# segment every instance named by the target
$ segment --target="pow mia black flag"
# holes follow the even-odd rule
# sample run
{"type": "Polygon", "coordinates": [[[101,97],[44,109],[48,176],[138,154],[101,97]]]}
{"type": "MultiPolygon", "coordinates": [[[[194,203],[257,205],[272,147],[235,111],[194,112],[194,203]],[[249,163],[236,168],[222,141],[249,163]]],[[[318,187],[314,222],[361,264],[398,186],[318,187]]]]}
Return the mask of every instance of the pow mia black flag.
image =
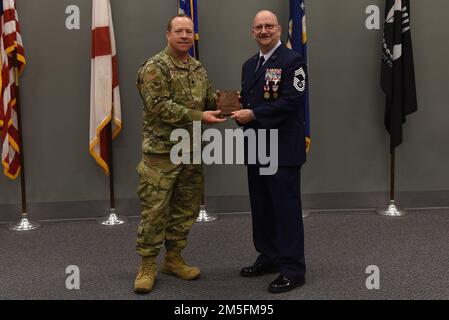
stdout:
{"type": "Polygon", "coordinates": [[[386,0],[385,22],[383,36],[383,50],[381,74],[381,86],[386,95],[385,124],[386,128],[390,135],[390,150],[391,152],[402,143],[402,125],[406,120],[406,115],[410,114],[417,111],[417,103],[412,44],[410,26],[410,0],[386,0]]]}

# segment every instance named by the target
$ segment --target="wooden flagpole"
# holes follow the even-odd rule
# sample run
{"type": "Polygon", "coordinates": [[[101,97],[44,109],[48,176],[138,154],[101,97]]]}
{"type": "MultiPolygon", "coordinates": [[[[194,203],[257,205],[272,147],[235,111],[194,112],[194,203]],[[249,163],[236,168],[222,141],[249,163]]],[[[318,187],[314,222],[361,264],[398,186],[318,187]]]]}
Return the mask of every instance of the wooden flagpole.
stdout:
{"type": "Polygon", "coordinates": [[[128,220],[124,217],[120,217],[117,215],[115,194],[113,157],[113,136],[112,132],[113,122],[114,121],[113,116],[114,112],[112,110],[111,115],[111,120],[106,127],[106,140],[108,152],[107,159],[108,157],[109,179],[109,183],[110,205],[109,215],[105,218],[100,219],[99,224],[106,226],[112,226],[125,224],[128,220]]]}
{"type": "Polygon", "coordinates": [[[13,63],[15,78],[16,102],[17,126],[18,133],[19,153],[20,171],[21,189],[21,193],[22,213],[20,222],[18,224],[9,226],[9,229],[13,231],[29,231],[37,229],[41,226],[37,223],[33,223],[28,220],[27,206],[26,189],[25,166],[23,141],[22,128],[21,105],[20,93],[19,78],[18,61],[17,56],[17,52],[15,49],[13,52],[13,63]]]}

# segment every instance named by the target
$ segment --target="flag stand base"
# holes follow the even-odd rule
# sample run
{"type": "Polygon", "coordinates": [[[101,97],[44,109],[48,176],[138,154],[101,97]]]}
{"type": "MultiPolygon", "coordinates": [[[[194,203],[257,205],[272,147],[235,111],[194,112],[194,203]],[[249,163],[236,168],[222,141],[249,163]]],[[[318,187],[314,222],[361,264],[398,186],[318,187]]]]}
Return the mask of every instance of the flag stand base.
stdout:
{"type": "Polygon", "coordinates": [[[311,215],[310,211],[306,210],[302,210],[302,217],[303,219],[306,218],[310,217],[310,213],[311,215]]]}
{"type": "Polygon", "coordinates": [[[127,218],[118,216],[116,213],[116,209],[115,208],[111,208],[108,216],[104,218],[99,219],[98,221],[100,225],[107,226],[113,226],[122,225],[127,223],[127,218]]]}
{"type": "Polygon", "coordinates": [[[199,222],[211,222],[217,220],[218,218],[217,216],[210,214],[206,211],[205,205],[201,205],[199,215],[196,221],[199,222]]]}
{"type": "Polygon", "coordinates": [[[12,224],[7,227],[11,231],[17,231],[21,232],[30,231],[36,230],[40,228],[40,224],[35,222],[33,222],[28,219],[28,215],[25,213],[23,213],[20,222],[17,224],[12,224]]]}
{"type": "Polygon", "coordinates": [[[378,214],[383,216],[392,217],[401,217],[407,215],[407,211],[403,210],[400,210],[396,205],[394,200],[392,200],[391,199],[390,204],[387,209],[381,209],[377,211],[378,214]]]}

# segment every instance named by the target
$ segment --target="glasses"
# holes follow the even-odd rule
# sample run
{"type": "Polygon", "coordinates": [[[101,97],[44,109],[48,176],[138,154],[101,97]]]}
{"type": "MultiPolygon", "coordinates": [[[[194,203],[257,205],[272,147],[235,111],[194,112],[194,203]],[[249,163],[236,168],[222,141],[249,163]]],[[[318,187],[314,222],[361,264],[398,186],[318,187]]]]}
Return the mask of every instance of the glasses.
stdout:
{"type": "Polygon", "coordinates": [[[274,30],[275,26],[276,27],[280,25],[272,24],[261,24],[253,27],[253,29],[257,32],[261,32],[265,27],[265,30],[270,31],[274,30]]]}

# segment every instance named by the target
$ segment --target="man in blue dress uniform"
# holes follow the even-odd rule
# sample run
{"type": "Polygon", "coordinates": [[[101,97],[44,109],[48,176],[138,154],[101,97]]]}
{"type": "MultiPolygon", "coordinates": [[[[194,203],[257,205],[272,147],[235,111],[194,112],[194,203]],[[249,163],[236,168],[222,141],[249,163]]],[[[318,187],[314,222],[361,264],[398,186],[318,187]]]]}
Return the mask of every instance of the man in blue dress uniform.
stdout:
{"type": "MultiPolygon", "coordinates": [[[[278,171],[271,175],[264,175],[260,169],[264,166],[258,161],[254,164],[247,163],[249,191],[251,201],[254,245],[259,254],[254,264],[241,270],[241,277],[252,277],[270,273],[280,273],[277,279],[270,283],[268,291],[274,293],[285,292],[304,284],[306,270],[304,252],[304,236],[300,190],[300,169],[306,158],[305,135],[305,102],[304,98],[308,81],[306,63],[301,55],[285,47],[280,41],[281,29],[276,16],[272,12],[264,10],[258,13],[254,18],[252,34],[260,49],[259,53],[248,60],[243,64],[242,77],[241,102],[244,109],[234,112],[232,117],[246,130],[278,130],[278,171]]],[[[246,161],[254,148],[250,148],[246,140],[245,149],[246,161]]],[[[267,138],[265,150],[270,150],[269,143],[274,143],[267,138]]],[[[258,149],[262,141],[257,141],[258,149]]]]}

